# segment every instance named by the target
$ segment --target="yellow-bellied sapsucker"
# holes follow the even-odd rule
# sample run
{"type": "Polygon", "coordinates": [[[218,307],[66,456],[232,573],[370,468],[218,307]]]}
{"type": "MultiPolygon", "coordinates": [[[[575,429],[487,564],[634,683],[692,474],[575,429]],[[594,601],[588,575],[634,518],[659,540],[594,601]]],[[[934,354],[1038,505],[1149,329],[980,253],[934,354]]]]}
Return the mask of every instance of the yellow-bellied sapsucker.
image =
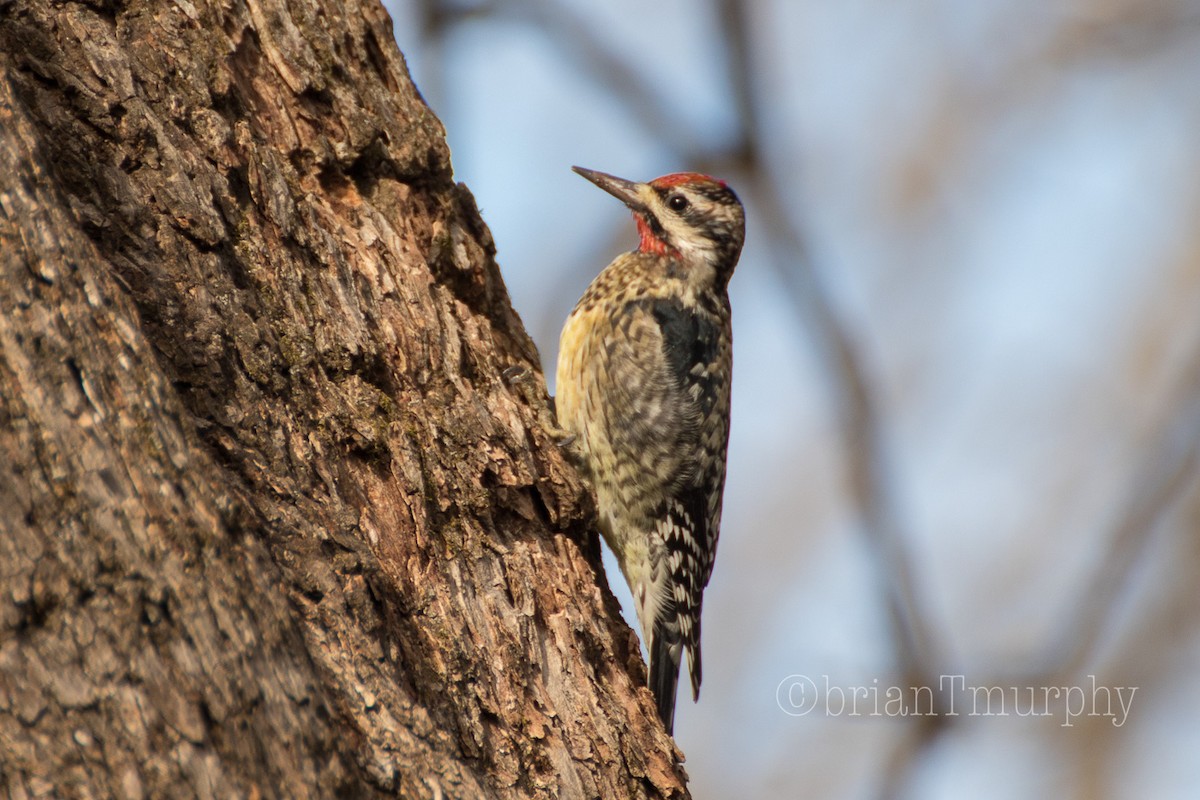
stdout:
{"type": "Polygon", "coordinates": [[[589,286],[565,323],[560,340],[555,403],[559,422],[595,490],[602,532],[616,556],[632,592],[649,657],[649,680],[663,724],[672,731],[681,651],[687,650],[693,695],[697,700],[701,678],[700,623],[703,592],[712,572],[719,531],[729,429],[732,339],[727,289],[744,241],[744,210],[736,195],[724,182],[696,173],[672,174],[641,184],[576,167],[575,171],[625,203],[632,210],[640,237],[639,248],[616,258],[589,286]]]}

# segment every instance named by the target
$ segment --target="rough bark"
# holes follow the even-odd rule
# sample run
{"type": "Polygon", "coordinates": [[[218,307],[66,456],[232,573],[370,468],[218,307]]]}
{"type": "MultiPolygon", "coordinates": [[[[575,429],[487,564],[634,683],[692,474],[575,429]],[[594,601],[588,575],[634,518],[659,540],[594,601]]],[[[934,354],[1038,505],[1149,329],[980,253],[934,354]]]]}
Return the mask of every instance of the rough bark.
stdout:
{"type": "Polygon", "coordinates": [[[542,429],[544,384],[518,392],[500,376],[509,367],[539,362],[502,285],[490,236],[467,189],[454,183],[442,128],[420,98],[392,41],[390,20],[376,0],[85,0],[0,0],[0,775],[9,796],[148,797],[684,797],[680,755],[655,719],[636,643],[605,586],[586,491],[542,429]]]}

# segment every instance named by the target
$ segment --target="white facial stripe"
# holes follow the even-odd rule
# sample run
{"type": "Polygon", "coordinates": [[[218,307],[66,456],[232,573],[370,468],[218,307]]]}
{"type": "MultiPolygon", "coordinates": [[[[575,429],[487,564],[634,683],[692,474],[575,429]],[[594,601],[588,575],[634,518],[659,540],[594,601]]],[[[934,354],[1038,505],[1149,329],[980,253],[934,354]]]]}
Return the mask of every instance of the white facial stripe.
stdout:
{"type": "MultiPolygon", "coordinates": [[[[648,186],[643,188],[643,200],[660,223],[667,236],[668,243],[679,251],[685,259],[698,258],[707,261],[715,254],[715,244],[700,231],[688,224],[679,213],[669,209],[661,196],[648,186]]],[[[699,209],[704,216],[711,216],[715,210],[712,201],[687,190],[683,187],[678,187],[668,194],[668,198],[680,193],[687,198],[693,208],[699,209]]]]}

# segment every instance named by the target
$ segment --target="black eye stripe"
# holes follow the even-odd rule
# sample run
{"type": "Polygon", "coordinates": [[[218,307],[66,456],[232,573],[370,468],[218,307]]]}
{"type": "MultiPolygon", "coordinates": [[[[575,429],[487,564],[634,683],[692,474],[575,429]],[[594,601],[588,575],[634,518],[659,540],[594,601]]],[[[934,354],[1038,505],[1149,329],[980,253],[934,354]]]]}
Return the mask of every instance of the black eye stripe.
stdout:
{"type": "MultiPolygon", "coordinates": [[[[666,225],[670,224],[680,237],[697,237],[719,244],[732,240],[730,234],[740,216],[740,203],[735,193],[728,186],[718,183],[700,182],[689,184],[686,191],[676,186],[652,186],[659,199],[654,210],[646,209],[642,214],[657,239],[668,243],[666,225]],[[684,200],[682,207],[676,208],[673,201],[684,200]],[[676,229],[681,224],[686,232],[680,232],[676,229]]],[[[737,239],[740,250],[740,235],[737,239]]]]}

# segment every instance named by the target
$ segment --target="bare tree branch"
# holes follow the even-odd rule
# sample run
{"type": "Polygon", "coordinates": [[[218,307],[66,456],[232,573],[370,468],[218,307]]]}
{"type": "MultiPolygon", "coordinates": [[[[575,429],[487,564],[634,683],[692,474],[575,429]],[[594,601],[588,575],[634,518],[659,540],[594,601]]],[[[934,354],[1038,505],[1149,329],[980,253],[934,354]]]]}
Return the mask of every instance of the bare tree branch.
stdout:
{"type": "Polygon", "coordinates": [[[1200,473],[1200,342],[1196,342],[1190,363],[1184,371],[1174,394],[1180,409],[1166,422],[1153,443],[1141,449],[1141,460],[1129,489],[1124,512],[1102,549],[1104,557],[1085,588],[1078,594],[1074,607],[1066,616],[1057,635],[1050,637],[1048,649],[1042,663],[1032,670],[1034,685],[1064,685],[1081,674],[1094,654],[1105,632],[1105,624],[1113,619],[1116,608],[1131,588],[1134,576],[1162,528],[1162,522],[1179,504],[1189,491],[1195,491],[1200,473]]]}
{"type": "Polygon", "coordinates": [[[749,179],[756,208],[766,228],[774,233],[769,243],[774,268],[793,301],[831,380],[833,409],[839,418],[848,469],[850,494],[862,518],[864,529],[876,558],[875,568],[884,588],[901,673],[925,686],[936,662],[936,642],[922,612],[914,571],[905,544],[905,535],[898,521],[902,516],[894,495],[894,479],[889,473],[885,433],[874,401],[877,397],[863,355],[839,317],[816,268],[806,238],[797,227],[796,214],[787,208],[770,171],[764,168],[763,137],[758,114],[747,8],[736,0],[721,0],[722,16],[727,33],[734,90],[743,127],[742,150],[734,154],[749,179]]]}

